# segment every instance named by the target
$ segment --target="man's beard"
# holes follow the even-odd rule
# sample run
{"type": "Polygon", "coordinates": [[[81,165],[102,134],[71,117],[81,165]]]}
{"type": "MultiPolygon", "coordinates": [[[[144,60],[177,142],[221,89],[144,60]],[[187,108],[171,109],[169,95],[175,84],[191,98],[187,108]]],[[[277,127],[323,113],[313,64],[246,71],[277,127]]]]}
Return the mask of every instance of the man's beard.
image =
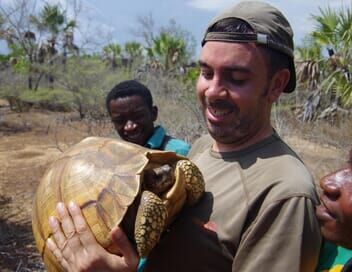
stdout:
{"type": "Polygon", "coordinates": [[[264,88],[260,98],[258,98],[256,109],[256,114],[252,116],[241,116],[240,109],[236,104],[228,101],[227,100],[215,102],[209,102],[207,98],[205,98],[204,104],[202,112],[207,126],[208,131],[212,138],[220,143],[225,144],[242,144],[252,137],[252,133],[251,129],[261,118],[260,114],[264,114],[259,110],[262,99],[265,99],[269,92],[268,87],[264,88]],[[207,119],[206,114],[206,110],[212,107],[218,107],[224,109],[228,108],[232,110],[233,119],[230,124],[217,125],[212,123],[207,119]]]}

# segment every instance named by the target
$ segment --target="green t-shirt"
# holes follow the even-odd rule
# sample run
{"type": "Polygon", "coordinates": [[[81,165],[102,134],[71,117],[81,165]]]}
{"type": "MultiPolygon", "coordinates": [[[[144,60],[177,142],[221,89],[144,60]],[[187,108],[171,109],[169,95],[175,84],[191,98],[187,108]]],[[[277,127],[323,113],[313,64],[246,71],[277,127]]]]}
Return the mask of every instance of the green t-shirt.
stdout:
{"type": "Polygon", "coordinates": [[[352,258],[352,250],[341,247],[326,241],[324,241],[324,242],[319,259],[319,262],[317,272],[338,272],[342,271],[343,267],[347,262],[348,260],[352,258]]]}

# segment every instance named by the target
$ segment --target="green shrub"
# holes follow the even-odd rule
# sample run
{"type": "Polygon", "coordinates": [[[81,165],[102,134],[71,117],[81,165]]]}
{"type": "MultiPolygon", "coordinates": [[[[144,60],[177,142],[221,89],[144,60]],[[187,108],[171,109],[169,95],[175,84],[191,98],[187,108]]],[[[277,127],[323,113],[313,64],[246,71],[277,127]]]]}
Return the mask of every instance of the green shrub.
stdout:
{"type": "Polygon", "coordinates": [[[66,90],[60,89],[52,89],[42,88],[35,91],[31,90],[27,90],[22,93],[19,97],[22,101],[50,110],[61,111],[69,111],[73,109],[74,96],[73,96],[72,92],[66,90]]]}

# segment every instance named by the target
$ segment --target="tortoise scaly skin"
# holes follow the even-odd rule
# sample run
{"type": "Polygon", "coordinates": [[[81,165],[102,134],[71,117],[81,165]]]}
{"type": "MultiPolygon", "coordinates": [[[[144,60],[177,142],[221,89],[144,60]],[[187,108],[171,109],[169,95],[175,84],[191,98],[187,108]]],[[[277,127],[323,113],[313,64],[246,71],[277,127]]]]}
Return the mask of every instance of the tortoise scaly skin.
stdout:
{"type": "Polygon", "coordinates": [[[117,225],[121,226],[135,246],[140,257],[146,257],[159,240],[164,229],[172,222],[184,205],[193,205],[199,200],[204,191],[204,181],[199,169],[189,160],[172,152],[151,150],[122,140],[98,137],[89,137],[64,152],[46,171],[37,189],[33,208],[32,227],[37,247],[43,258],[45,265],[49,271],[64,271],[45,244],[46,240],[52,235],[48,223],[48,217],[56,216],[55,207],[57,202],[63,202],[67,204],[72,200],[80,206],[89,226],[99,243],[110,252],[118,254],[119,250],[112,246],[112,242],[109,236],[111,229],[117,225]]]}

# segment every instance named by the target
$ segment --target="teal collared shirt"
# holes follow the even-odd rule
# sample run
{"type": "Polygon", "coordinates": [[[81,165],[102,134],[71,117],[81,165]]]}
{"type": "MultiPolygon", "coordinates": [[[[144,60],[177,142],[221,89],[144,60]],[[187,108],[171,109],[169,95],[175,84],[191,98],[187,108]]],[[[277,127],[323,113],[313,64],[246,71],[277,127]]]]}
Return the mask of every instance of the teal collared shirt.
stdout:
{"type": "Polygon", "coordinates": [[[156,149],[168,151],[172,151],[180,155],[186,156],[188,154],[190,147],[191,146],[184,141],[179,139],[177,139],[167,135],[165,129],[161,126],[157,126],[154,130],[153,135],[149,138],[147,142],[144,146],[151,149],[156,149]]]}
{"type": "MultiPolygon", "coordinates": [[[[332,271],[330,272],[346,271],[344,270],[343,269],[344,265],[352,258],[352,250],[350,249],[345,248],[336,245],[327,241],[324,241],[320,254],[318,267],[316,271],[319,272],[325,272],[332,271]]],[[[351,270],[346,270],[349,271],[351,270]]]]}

